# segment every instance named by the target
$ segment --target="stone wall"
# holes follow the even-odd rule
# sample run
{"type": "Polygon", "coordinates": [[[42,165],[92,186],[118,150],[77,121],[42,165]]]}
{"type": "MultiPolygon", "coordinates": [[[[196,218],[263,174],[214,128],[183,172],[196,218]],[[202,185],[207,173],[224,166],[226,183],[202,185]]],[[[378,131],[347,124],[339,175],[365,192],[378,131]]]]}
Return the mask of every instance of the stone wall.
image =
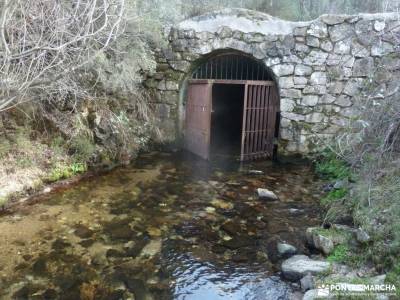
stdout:
{"type": "Polygon", "coordinates": [[[264,62],[274,72],[279,88],[281,106],[280,151],[291,153],[310,153],[317,146],[335,137],[358,117],[363,101],[375,101],[394,94],[398,90],[400,75],[400,22],[397,14],[383,14],[348,16],[344,15],[324,15],[311,22],[288,22],[260,13],[244,10],[224,10],[224,11],[188,20],[170,29],[169,37],[169,47],[158,51],[158,61],[157,72],[150,75],[146,83],[155,93],[155,106],[167,141],[179,140],[184,117],[185,85],[193,70],[199,63],[217,51],[224,50],[237,50],[264,62]]]}

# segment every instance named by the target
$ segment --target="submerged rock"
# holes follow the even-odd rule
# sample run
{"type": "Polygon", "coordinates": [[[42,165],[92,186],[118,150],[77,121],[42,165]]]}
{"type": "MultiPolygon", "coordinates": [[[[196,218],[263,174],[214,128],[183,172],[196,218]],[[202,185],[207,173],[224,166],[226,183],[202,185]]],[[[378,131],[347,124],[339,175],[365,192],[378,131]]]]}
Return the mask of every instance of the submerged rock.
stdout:
{"type": "Polygon", "coordinates": [[[264,173],[263,171],[259,170],[250,170],[249,169],[248,174],[253,175],[263,175],[264,173]]]}
{"type": "Polygon", "coordinates": [[[281,267],[282,269],[283,276],[289,280],[297,281],[309,273],[313,275],[328,271],[330,267],[330,263],[325,261],[314,260],[304,255],[295,255],[288,259],[283,262],[281,267]]]}
{"type": "Polygon", "coordinates": [[[257,194],[259,198],[259,199],[270,200],[274,201],[278,200],[278,199],[277,195],[273,192],[267,189],[263,188],[258,188],[257,190],[257,194]]]}
{"type": "Polygon", "coordinates": [[[149,242],[142,250],[140,256],[143,257],[152,257],[157,254],[161,251],[162,242],[161,239],[157,239],[149,242]]]}
{"type": "Polygon", "coordinates": [[[83,239],[87,239],[91,237],[92,236],[94,232],[86,226],[82,224],[77,224],[75,227],[75,229],[74,234],[83,239]]]}
{"type": "Polygon", "coordinates": [[[232,203],[218,199],[215,199],[211,201],[211,205],[216,208],[224,209],[225,210],[229,210],[233,208],[235,206],[232,203]]]}

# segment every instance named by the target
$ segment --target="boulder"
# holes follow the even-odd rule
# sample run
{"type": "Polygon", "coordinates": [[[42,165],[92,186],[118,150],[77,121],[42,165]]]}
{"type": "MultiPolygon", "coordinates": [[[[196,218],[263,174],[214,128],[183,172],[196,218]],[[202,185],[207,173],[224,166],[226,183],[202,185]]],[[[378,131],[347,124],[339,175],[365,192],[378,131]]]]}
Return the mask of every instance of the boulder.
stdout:
{"type": "Polygon", "coordinates": [[[270,200],[274,200],[272,201],[278,200],[278,199],[277,195],[273,192],[267,189],[263,188],[259,188],[258,187],[257,192],[259,199],[270,200]]]}
{"type": "Polygon", "coordinates": [[[334,249],[334,244],[332,240],[328,237],[326,237],[322,235],[314,233],[313,236],[313,243],[315,248],[321,250],[325,255],[329,255],[334,249]]]}
{"type": "Polygon", "coordinates": [[[277,249],[280,256],[283,257],[289,257],[294,255],[298,252],[297,251],[296,247],[286,243],[278,243],[277,245],[277,249]]]}
{"type": "Polygon", "coordinates": [[[329,262],[310,259],[308,256],[302,255],[295,255],[290,258],[284,261],[281,267],[283,276],[289,280],[295,281],[299,280],[303,277],[310,273],[310,274],[314,275],[329,271],[330,266],[329,262]]]}

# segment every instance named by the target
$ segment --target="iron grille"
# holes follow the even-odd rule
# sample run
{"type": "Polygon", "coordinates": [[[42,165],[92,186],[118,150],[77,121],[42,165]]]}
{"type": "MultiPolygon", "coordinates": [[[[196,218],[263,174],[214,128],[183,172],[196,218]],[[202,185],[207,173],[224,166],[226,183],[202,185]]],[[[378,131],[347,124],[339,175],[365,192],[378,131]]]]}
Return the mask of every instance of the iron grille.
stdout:
{"type": "Polygon", "coordinates": [[[264,81],[274,80],[271,75],[263,63],[242,55],[228,54],[230,55],[222,55],[214,57],[199,66],[192,74],[192,79],[208,79],[231,80],[241,80],[264,81]]]}

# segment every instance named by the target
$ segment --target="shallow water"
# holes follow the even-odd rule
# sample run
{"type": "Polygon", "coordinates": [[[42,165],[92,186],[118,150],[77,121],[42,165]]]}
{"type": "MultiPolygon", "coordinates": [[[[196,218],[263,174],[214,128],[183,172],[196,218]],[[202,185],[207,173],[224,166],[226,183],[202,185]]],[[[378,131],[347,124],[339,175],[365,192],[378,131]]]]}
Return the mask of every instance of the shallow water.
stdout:
{"type": "Polygon", "coordinates": [[[76,186],[35,199],[34,204],[22,206],[16,213],[0,217],[0,299],[11,299],[242,299],[288,299],[297,288],[279,278],[280,258],[276,250],[277,241],[289,242],[305,254],[308,250],[304,247],[304,228],[320,224],[318,203],[319,185],[308,163],[274,163],[267,161],[241,165],[237,162],[223,159],[209,163],[184,153],[152,153],[140,156],[135,165],[115,170],[106,175],[82,181],[76,186]],[[269,188],[279,196],[279,201],[258,200],[254,192],[259,186],[269,188]],[[263,170],[263,175],[250,174],[249,170],[263,170]]]}

